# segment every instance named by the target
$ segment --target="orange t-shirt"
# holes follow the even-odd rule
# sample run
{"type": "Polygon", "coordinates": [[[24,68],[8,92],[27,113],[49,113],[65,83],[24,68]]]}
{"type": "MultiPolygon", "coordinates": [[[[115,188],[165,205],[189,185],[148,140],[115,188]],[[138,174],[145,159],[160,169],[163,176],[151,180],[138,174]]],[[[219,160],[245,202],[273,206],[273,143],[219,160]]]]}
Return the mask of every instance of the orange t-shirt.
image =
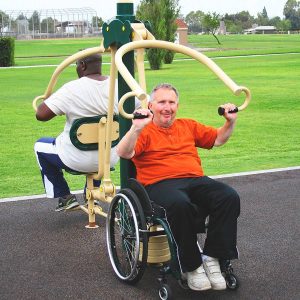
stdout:
{"type": "Polygon", "coordinates": [[[190,119],[176,119],[170,128],[161,128],[155,125],[153,122],[146,126],[139,137],[135,147],[135,154],[132,160],[137,168],[137,179],[144,185],[148,185],[163,180],[173,178],[180,178],[204,176],[200,158],[197,151],[197,147],[208,149],[213,147],[217,134],[217,128],[209,127],[190,119]]]}

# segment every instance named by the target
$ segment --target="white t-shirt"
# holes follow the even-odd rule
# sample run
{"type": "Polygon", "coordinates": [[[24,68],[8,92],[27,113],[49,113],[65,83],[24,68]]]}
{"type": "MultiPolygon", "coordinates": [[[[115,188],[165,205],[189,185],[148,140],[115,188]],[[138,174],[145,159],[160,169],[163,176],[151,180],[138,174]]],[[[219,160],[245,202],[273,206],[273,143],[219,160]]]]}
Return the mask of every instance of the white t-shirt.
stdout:
{"type": "MultiPolygon", "coordinates": [[[[96,172],[98,169],[98,150],[88,151],[83,151],[78,149],[72,144],[69,136],[69,132],[72,124],[76,119],[84,117],[91,117],[99,115],[106,115],[108,107],[109,87],[109,79],[102,81],[93,80],[87,77],[83,77],[69,82],[64,85],[47,99],[45,100],[45,104],[57,115],[66,115],[66,123],[63,132],[56,138],[56,145],[59,156],[64,164],[70,168],[82,172],[96,172]]],[[[117,163],[118,159],[115,148],[111,148],[111,167],[117,163]]],[[[116,83],[114,113],[118,115],[117,82],[116,83]]]]}

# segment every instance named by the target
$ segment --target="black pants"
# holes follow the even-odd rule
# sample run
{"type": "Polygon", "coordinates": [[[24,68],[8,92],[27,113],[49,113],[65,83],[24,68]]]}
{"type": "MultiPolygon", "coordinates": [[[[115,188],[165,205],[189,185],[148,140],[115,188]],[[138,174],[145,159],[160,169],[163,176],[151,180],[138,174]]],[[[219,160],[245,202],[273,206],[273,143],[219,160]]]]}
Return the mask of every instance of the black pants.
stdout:
{"type": "Polygon", "coordinates": [[[227,185],[205,176],[197,178],[184,178],[164,180],[154,184],[145,186],[151,200],[166,209],[167,220],[169,224],[178,248],[179,258],[181,266],[184,272],[193,271],[201,265],[202,261],[199,249],[197,243],[197,232],[199,232],[199,223],[209,216],[209,224],[205,243],[203,253],[209,256],[221,259],[231,259],[238,258],[238,254],[236,246],[237,234],[237,221],[240,211],[240,199],[236,191],[227,185]]]}

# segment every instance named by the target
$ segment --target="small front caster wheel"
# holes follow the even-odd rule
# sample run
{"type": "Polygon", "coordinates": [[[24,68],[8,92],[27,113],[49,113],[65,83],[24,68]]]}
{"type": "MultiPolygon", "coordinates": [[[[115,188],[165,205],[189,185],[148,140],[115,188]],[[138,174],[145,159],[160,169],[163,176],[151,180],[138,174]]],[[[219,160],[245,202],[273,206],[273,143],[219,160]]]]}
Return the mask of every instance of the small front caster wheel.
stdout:
{"type": "Polygon", "coordinates": [[[165,300],[169,299],[168,300],[172,299],[172,293],[171,289],[168,284],[162,284],[160,288],[159,289],[159,297],[161,300],[165,300]]]}
{"type": "Polygon", "coordinates": [[[226,274],[225,277],[226,284],[228,289],[232,290],[236,290],[239,286],[237,277],[233,274],[232,273],[230,274],[226,274]]]}

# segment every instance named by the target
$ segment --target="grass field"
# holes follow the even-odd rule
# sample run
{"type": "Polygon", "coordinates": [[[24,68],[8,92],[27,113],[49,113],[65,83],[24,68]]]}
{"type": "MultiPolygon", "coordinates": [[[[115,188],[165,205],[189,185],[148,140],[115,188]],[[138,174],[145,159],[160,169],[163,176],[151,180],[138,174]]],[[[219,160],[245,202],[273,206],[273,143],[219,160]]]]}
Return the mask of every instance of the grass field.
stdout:
{"type": "MultiPolygon", "coordinates": [[[[299,87],[300,69],[300,38],[295,35],[257,35],[253,36],[221,36],[222,45],[219,49],[211,36],[190,36],[190,42],[197,48],[218,48],[205,53],[215,59],[216,63],[238,84],[248,86],[254,97],[248,108],[239,114],[239,120],[233,136],[225,146],[208,151],[199,150],[207,175],[213,175],[300,165],[300,117],[300,91],[299,87]],[[233,57],[248,54],[264,54],[264,56],[253,56],[233,57]],[[280,53],[280,55],[268,55],[266,54],[280,53]]],[[[74,53],[80,49],[99,45],[98,39],[76,40],[16,41],[16,62],[17,66],[37,65],[37,68],[7,69],[0,69],[0,110],[1,114],[0,127],[1,132],[0,163],[1,175],[0,188],[0,198],[11,196],[39,194],[43,192],[40,176],[33,152],[33,144],[40,136],[55,136],[63,129],[64,117],[56,118],[50,122],[43,123],[36,121],[31,104],[33,97],[43,94],[55,67],[38,67],[38,65],[57,64],[66,56],[74,53]],[[47,57],[56,55],[62,56],[53,58],[47,57]]],[[[189,117],[214,126],[222,125],[223,119],[217,115],[216,110],[219,104],[229,101],[241,104],[244,96],[236,97],[211,73],[204,67],[191,60],[179,60],[170,65],[166,65],[159,71],[146,70],[147,82],[149,89],[158,82],[171,82],[180,90],[180,104],[179,117],[189,117]]],[[[57,87],[70,80],[75,78],[75,68],[72,66],[63,72],[57,87]]],[[[81,189],[84,181],[82,176],[67,176],[71,189],[81,189]]],[[[115,184],[119,184],[119,173],[117,168],[113,175],[115,184]]],[[[108,73],[109,65],[104,65],[104,73],[108,73]]],[[[110,59],[106,56],[105,61],[110,59]]]]}

